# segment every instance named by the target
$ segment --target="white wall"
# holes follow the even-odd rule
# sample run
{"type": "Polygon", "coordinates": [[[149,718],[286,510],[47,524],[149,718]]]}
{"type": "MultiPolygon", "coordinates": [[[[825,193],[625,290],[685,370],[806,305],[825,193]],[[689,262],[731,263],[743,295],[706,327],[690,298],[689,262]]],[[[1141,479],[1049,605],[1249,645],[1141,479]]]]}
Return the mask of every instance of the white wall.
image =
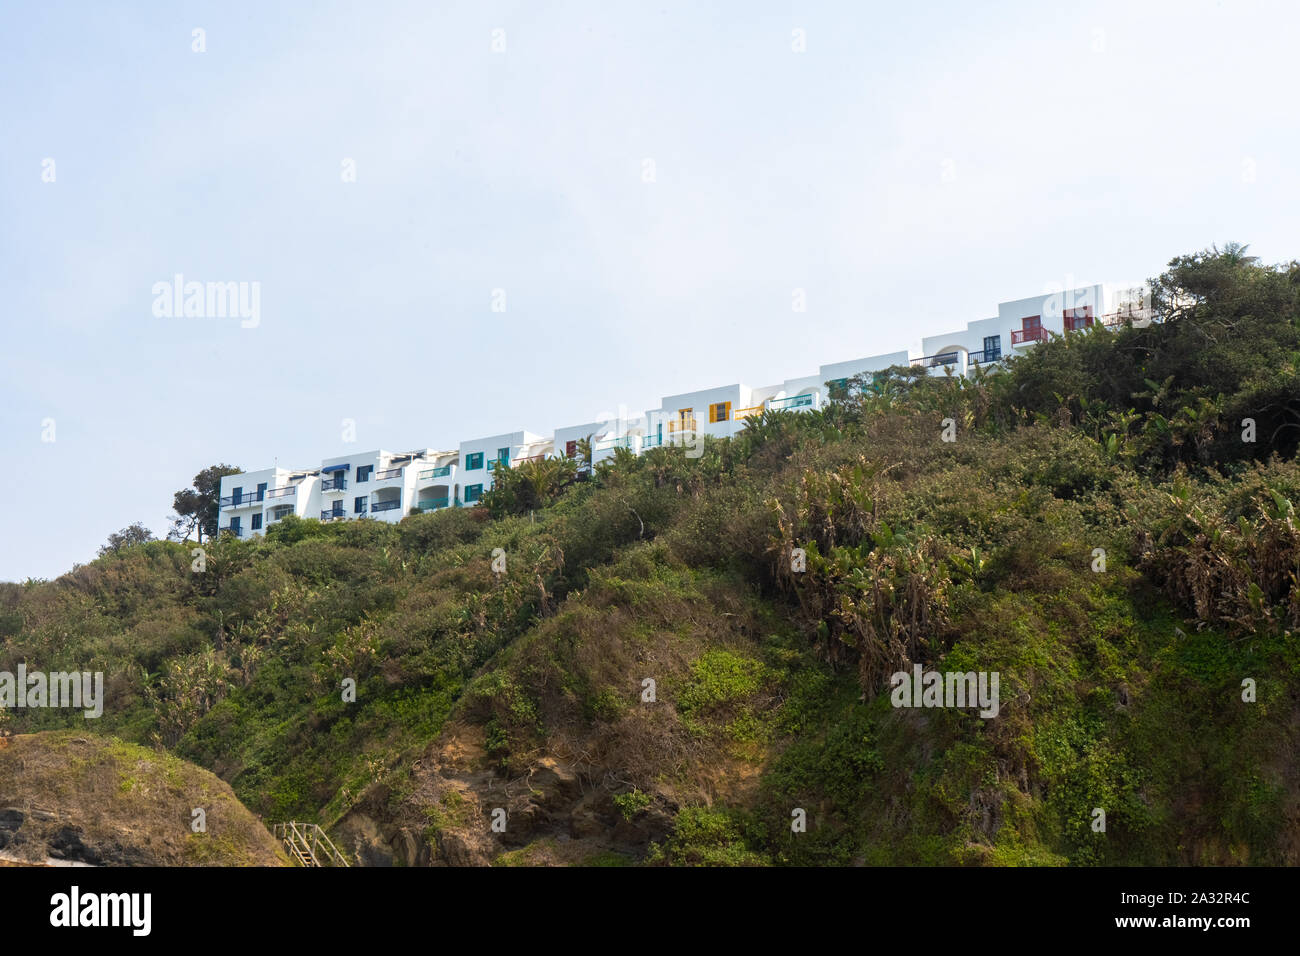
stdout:
{"type": "Polygon", "coordinates": [[[493,485],[494,471],[488,469],[488,462],[497,458],[501,448],[506,450],[507,461],[511,461],[520,456],[521,451],[527,446],[541,441],[543,437],[527,431],[518,431],[468,441],[460,443],[460,475],[458,496],[461,503],[469,503],[465,496],[467,487],[482,485],[482,493],[486,493],[493,485]],[[467,468],[469,457],[480,452],[483,457],[483,466],[477,469],[467,468]]]}
{"type": "Polygon", "coordinates": [[[752,391],[748,386],[739,383],[664,397],[658,414],[664,422],[664,439],[666,445],[670,434],[679,434],[675,431],[670,433],[668,423],[679,423],[681,410],[690,408],[696,423],[696,434],[720,437],[728,437],[738,430],[733,414],[736,409],[751,405],[750,398],[752,391]],[[725,402],[731,404],[725,421],[710,422],[710,406],[725,402]]]}
{"type": "Polygon", "coordinates": [[[577,442],[591,437],[594,446],[596,436],[602,435],[607,427],[606,423],[591,422],[586,424],[569,426],[557,429],[554,433],[554,454],[561,456],[566,456],[566,446],[569,441],[577,442]]]}

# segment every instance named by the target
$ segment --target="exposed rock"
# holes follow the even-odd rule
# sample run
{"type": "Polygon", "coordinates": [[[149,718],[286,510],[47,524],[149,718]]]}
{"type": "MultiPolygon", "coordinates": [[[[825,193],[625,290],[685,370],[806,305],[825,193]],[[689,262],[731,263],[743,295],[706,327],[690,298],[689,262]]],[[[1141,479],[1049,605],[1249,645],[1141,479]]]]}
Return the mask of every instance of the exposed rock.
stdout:
{"type": "Polygon", "coordinates": [[[288,861],[274,837],[235,797],[229,786],[211,773],[175,757],[110,738],[60,731],[8,737],[0,751],[0,848],[8,857],[39,863],[50,861],[96,865],[285,865],[288,861]],[[195,833],[191,827],[194,808],[204,809],[207,830],[195,833]]]}

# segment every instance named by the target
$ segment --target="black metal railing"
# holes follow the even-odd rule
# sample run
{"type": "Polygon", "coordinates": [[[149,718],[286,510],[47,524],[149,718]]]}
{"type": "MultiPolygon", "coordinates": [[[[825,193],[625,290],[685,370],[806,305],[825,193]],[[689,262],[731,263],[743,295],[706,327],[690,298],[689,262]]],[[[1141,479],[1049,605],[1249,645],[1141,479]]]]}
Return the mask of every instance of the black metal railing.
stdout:
{"type": "Polygon", "coordinates": [[[322,482],[321,491],[338,491],[346,489],[347,485],[346,477],[341,476],[330,479],[326,479],[322,482]]]}
{"type": "Polygon", "coordinates": [[[390,511],[401,508],[401,502],[399,498],[387,501],[376,501],[371,504],[370,508],[372,512],[390,511]]]}
{"type": "Polygon", "coordinates": [[[960,359],[960,352],[949,352],[941,353],[931,356],[925,356],[914,360],[912,364],[925,366],[931,368],[958,364],[960,359]]]}
{"type": "Polygon", "coordinates": [[[379,481],[393,479],[401,476],[403,469],[400,467],[383,470],[378,472],[373,475],[374,480],[379,481]]]}
{"type": "Polygon", "coordinates": [[[983,364],[1000,361],[1002,357],[1001,348],[989,349],[969,353],[969,363],[973,365],[983,364]]]}
{"type": "Polygon", "coordinates": [[[325,510],[321,512],[321,520],[324,521],[344,518],[345,514],[346,513],[341,510],[325,510]]]}
{"type": "Polygon", "coordinates": [[[224,508],[229,507],[240,507],[251,506],[259,504],[263,501],[265,493],[253,492],[237,494],[220,498],[220,506],[224,508]]]}

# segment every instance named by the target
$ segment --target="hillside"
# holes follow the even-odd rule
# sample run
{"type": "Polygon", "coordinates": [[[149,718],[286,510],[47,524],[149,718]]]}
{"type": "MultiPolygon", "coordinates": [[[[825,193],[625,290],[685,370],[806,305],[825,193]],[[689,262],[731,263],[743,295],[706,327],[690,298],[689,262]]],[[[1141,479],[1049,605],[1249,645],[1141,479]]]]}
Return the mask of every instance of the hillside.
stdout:
{"type": "Polygon", "coordinates": [[[161,541],[128,547],[52,581],[0,586],[0,669],[104,670],[108,704],[97,722],[50,710],[0,714],[16,732],[68,727],[154,746],[212,771],[264,820],[317,820],[367,864],[1300,864],[1300,538],[1294,507],[1300,500],[1300,265],[1265,267],[1235,247],[1177,258],[1153,286],[1163,322],[1147,328],[1089,329],[1035,348],[998,371],[963,381],[900,368],[873,380],[854,380],[827,409],[763,414],[733,441],[705,443],[700,458],[673,447],[617,456],[587,477],[556,461],[506,471],[481,507],[413,516],[398,524],[282,520],[262,539],[212,541],[203,572],[192,571],[189,547],[161,541]],[[999,712],[892,706],[890,674],[914,668],[1000,674],[999,712]],[[794,810],[806,813],[806,832],[791,832],[794,810]],[[496,809],[506,810],[504,833],[490,827],[496,809]]]}

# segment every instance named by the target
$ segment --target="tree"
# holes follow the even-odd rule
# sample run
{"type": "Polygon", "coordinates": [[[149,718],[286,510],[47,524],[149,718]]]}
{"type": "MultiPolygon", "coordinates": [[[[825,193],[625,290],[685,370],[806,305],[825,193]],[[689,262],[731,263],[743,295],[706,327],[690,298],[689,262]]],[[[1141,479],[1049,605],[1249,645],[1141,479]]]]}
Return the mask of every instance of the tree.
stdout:
{"type": "Polygon", "coordinates": [[[497,469],[493,487],[480,501],[495,518],[510,514],[520,514],[545,507],[561,496],[566,488],[576,480],[578,465],[574,458],[552,457],[546,459],[527,461],[515,468],[497,469]]]}
{"type": "Polygon", "coordinates": [[[117,553],[126,547],[145,543],[156,539],[150,530],[143,526],[142,522],[136,522],[116,533],[110,534],[106,544],[101,547],[98,552],[99,557],[117,553]]]}
{"type": "Polygon", "coordinates": [[[174,496],[172,526],[168,538],[184,541],[196,532],[200,543],[205,534],[210,538],[215,538],[218,532],[220,511],[220,482],[223,477],[243,473],[241,468],[224,464],[217,464],[204,469],[194,477],[193,486],[176,492],[174,496]]]}

